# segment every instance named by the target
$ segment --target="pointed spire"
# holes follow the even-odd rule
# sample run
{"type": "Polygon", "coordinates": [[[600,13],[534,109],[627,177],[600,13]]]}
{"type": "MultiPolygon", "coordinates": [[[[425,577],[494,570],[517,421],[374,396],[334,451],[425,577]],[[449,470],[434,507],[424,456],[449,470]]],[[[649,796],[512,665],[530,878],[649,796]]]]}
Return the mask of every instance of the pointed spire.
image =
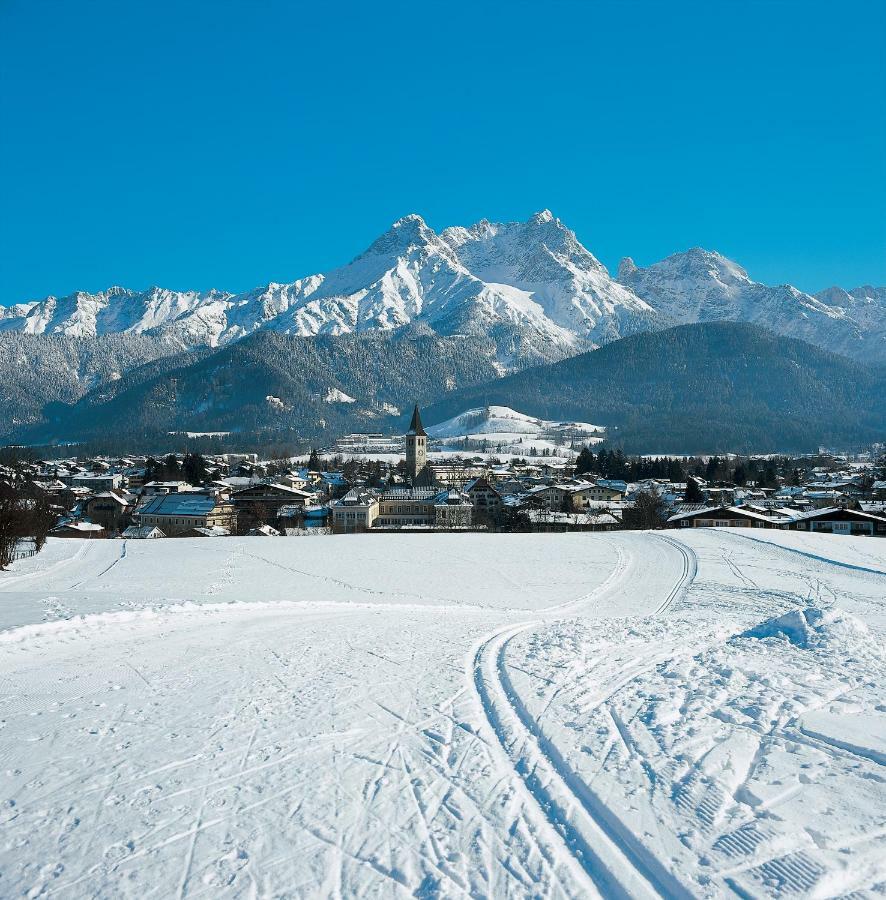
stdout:
{"type": "Polygon", "coordinates": [[[418,404],[415,405],[410,425],[407,435],[427,436],[422,424],[418,404]]]}

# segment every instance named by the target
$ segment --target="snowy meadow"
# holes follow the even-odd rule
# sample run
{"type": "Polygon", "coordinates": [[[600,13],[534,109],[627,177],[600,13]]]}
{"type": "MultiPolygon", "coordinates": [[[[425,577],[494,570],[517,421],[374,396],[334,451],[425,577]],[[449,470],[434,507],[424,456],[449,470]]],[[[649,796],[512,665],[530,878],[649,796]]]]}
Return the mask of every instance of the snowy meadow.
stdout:
{"type": "Polygon", "coordinates": [[[791,532],[686,529],[691,533],[373,535],[307,539],[57,540],[0,575],[0,892],[3,896],[122,897],[494,897],[875,895],[886,886],[886,541],[791,532]]]}

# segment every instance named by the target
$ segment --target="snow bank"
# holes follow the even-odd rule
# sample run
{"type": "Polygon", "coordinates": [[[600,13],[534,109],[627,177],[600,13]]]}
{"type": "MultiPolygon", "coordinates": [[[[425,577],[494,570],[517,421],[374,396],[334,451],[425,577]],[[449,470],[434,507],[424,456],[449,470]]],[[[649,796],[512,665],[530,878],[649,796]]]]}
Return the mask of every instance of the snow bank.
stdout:
{"type": "Polygon", "coordinates": [[[852,616],[835,609],[824,610],[814,607],[807,607],[802,609],[792,610],[782,615],[768,619],[756,626],[744,632],[739,636],[745,638],[766,639],[770,638],[783,639],[801,648],[807,648],[818,643],[839,640],[845,640],[850,637],[861,639],[868,634],[868,630],[864,624],[852,616]]]}

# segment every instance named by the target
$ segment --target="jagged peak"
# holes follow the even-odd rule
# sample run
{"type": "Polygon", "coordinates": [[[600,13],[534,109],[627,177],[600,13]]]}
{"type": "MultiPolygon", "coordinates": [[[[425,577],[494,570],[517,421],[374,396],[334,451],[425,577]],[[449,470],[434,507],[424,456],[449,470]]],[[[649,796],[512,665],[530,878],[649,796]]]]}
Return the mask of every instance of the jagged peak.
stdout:
{"type": "Polygon", "coordinates": [[[391,227],[392,229],[412,227],[426,228],[427,226],[425,221],[422,216],[416,213],[411,213],[402,217],[394,222],[391,227]]]}
{"type": "Polygon", "coordinates": [[[619,263],[617,275],[617,280],[622,280],[629,277],[635,272],[639,270],[634,261],[629,255],[621,259],[619,263]]]}
{"type": "Polygon", "coordinates": [[[424,219],[418,214],[412,213],[402,217],[394,222],[387,231],[374,241],[363,255],[375,253],[387,253],[393,250],[401,250],[413,244],[430,244],[438,242],[437,234],[428,227],[424,219]]]}
{"type": "Polygon", "coordinates": [[[556,220],[553,214],[549,209],[546,208],[538,212],[537,212],[530,218],[529,222],[533,224],[546,224],[555,221],[560,222],[556,220]]]}
{"type": "Polygon", "coordinates": [[[741,266],[717,251],[708,250],[702,247],[696,246],[685,251],[672,254],[661,261],[650,266],[648,270],[667,269],[688,269],[692,271],[697,271],[715,269],[718,273],[727,274],[734,278],[745,280],[750,280],[746,271],[741,266]]]}

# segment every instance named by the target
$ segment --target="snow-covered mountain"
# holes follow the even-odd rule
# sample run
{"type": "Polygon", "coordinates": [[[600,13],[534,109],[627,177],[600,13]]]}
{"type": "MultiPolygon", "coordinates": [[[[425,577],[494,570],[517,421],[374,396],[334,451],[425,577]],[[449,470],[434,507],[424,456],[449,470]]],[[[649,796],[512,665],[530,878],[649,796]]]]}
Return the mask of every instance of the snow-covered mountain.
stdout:
{"type": "Polygon", "coordinates": [[[644,268],[638,268],[630,258],[622,259],[618,274],[619,282],[650,304],[658,312],[660,327],[721,320],[757,323],[783,335],[802,339],[829,350],[863,360],[886,361],[886,289],[867,287],[847,291],[834,287],[813,296],[788,285],[769,286],[752,281],[741,266],[717,253],[694,248],[644,268]]]}
{"type": "Polygon", "coordinates": [[[502,369],[511,369],[530,362],[557,359],[650,327],[655,317],[649,306],[615,281],[563,223],[546,210],[524,223],[494,224],[484,221],[470,228],[451,228],[438,235],[416,214],[402,218],[351,263],[323,275],[314,275],[289,284],[273,284],[241,294],[219,292],[175,292],[154,287],[141,293],[117,287],[97,294],[82,293],[0,309],[0,329],[37,334],[59,333],[78,337],[120,332],[173,331],[189,344],[222,345],[261,328],[303,336],[397,329],[414,324],[444,336],[463,333],[491,337],[502,369]]]}
{"type": "Polygon", "coordinates": [[[790,286],[771,287],[751,281],[744,269],[719,254],[695,248],[641,269],[625,258],[616,280],[551,211],[544,210],[524,222],[499,224],[483,220],[468,228],[450,227],[438,234],[417,215],[403,217],[352,262],[325,274],[315,274],[287,284],[272,283],[244,293],[175,291],[155,287],[139,292],[117,287],[96,294],[78,293],[0,308],[0,331],[85,337],[115,333],[161,333],[186,346],[221,346],[261,329],[299,336],[329,335],[407,329],[444,336],[464,334],[488,339],[500,372],[570,356],[640,331],[657,330],[677,324],[724,319],[762,323],[773,330],[858,358],[886,361],[886,288],[831,289],[813,297],[790,286]]]}

